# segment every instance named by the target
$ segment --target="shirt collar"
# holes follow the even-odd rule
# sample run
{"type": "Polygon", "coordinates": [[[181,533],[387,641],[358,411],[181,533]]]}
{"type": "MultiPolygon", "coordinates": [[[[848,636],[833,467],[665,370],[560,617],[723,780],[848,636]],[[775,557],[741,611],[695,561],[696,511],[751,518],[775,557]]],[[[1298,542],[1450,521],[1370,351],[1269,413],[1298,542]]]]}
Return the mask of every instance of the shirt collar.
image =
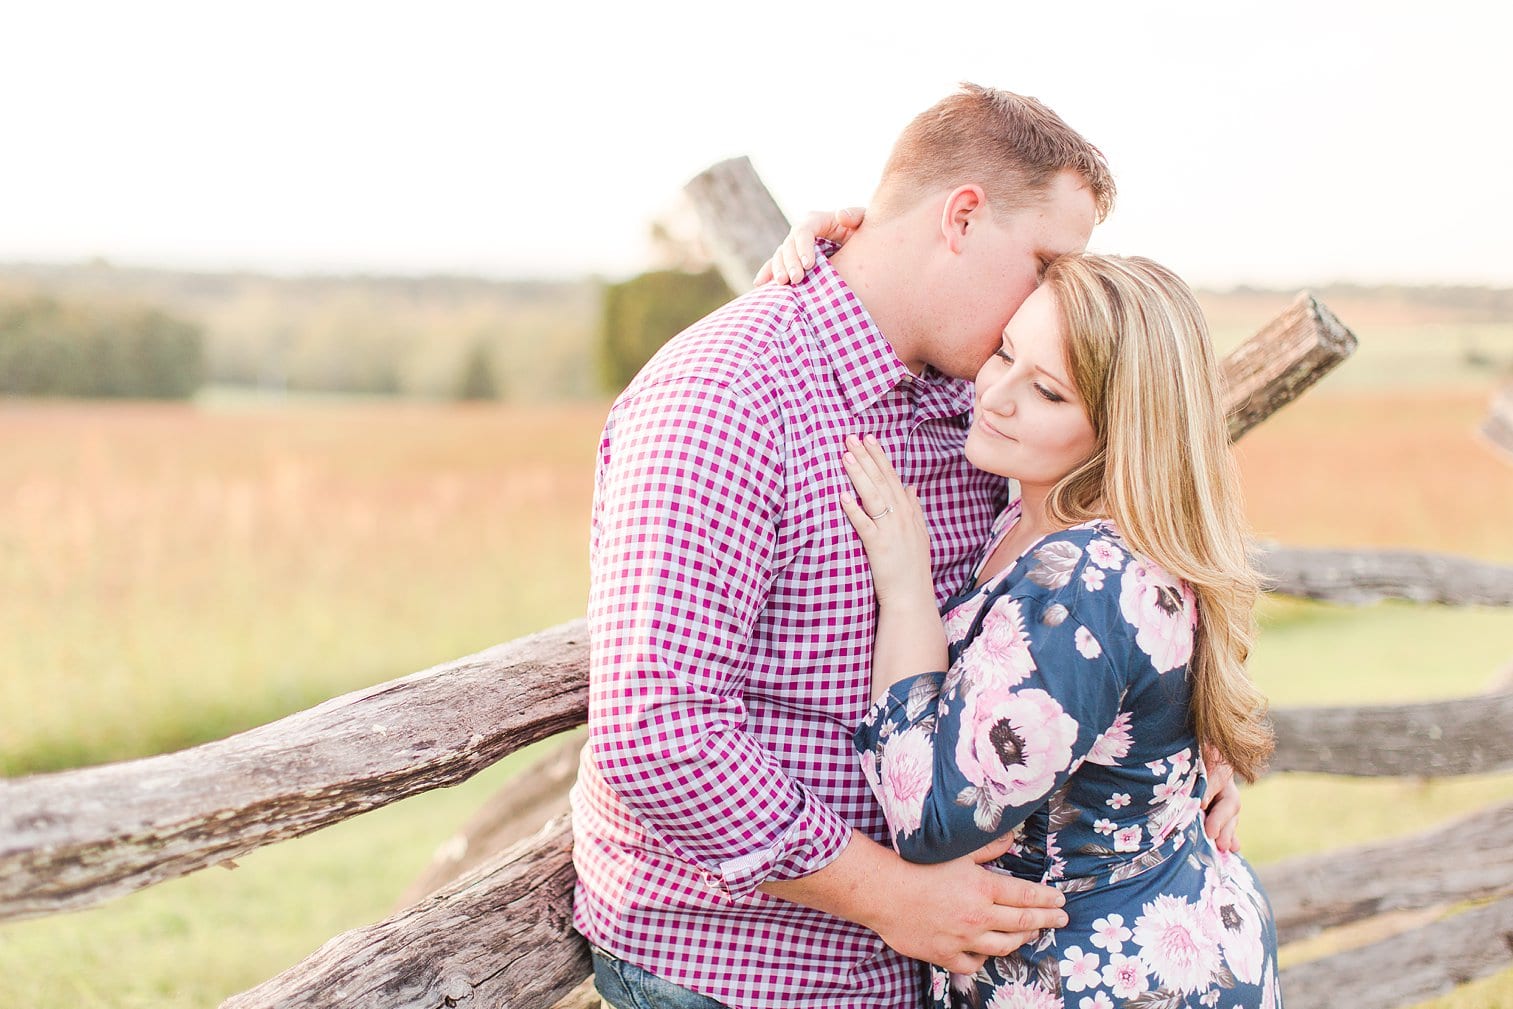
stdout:
{"type": "Polygon", "coordinates": [[[800,309],[807,315],[829,353],[832,370],[843,398],[854,415],[863,413],[900,383],[913,382],[918,386],[917,413],[924,419],[967,414],[973,406],[973,386],[969,381],[949,378],[927,365],[920,376],[914,376],[901,361],[867,310],[823,254],[817,252],[814,266],[793,291],[800,309]]]}
{"type": "Polygon", "coordinates": [[[864,306],[823,254],[817,254],[814,266],[803,281],[793,288],[799,309],[807,315],[829,356],[832,370],[841,393],[853,414],[863,413],[892,388],[912,377],[864,306]]]}

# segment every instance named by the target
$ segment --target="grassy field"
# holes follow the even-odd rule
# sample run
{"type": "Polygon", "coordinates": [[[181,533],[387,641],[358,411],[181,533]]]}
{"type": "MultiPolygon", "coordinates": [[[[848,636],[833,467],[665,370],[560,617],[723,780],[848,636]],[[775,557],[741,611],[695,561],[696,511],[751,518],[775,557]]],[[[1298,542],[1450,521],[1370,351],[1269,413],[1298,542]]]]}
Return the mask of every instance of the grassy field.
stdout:
{"type": "MultiPolygon", "coordinates": [[[[482,408],[328,403],[271,410],[249,403],[92,405],[0,402],[0,627],[0,770],[13,775],[151,753],[223,736],[356,687],[391,678],[581,614],[586,590],[586,534],[594,445],[605,406],[482,408]]],[[[381,917],[432,852],[511,771],[501,765],[469,782],[249,856],[235,872],[212,870],[79,913],[0,927],[0,1005],[204,1007],[293,963],[335,932],[381,917]]],[[[1442,550],[1513,562],[1513,469],[1472,436],[1491,387],[1457,382],[1429,391],[1333,380],[1248,437],[1240,450],[1252,516],[1262,535],[1293,544],[1384,545],[1442,550]]],[[[1354,610],[1270,600],[1253,672],[1277,704],[1350,703],[1474,694],[1513,657],[1513,614],[1484,610],[1425,610],[1393,605],[1354,610]]],[[[1266,781],[1246,794],[1245,851],[1256,861],[1409,831],[1513,793],[1513,780],[1355,782],[1295,775],[1266,781]]],[[[1505,975],[1438,1005],[1461,1009],[1513,1002],[1513,977],[1505,975]]]]}

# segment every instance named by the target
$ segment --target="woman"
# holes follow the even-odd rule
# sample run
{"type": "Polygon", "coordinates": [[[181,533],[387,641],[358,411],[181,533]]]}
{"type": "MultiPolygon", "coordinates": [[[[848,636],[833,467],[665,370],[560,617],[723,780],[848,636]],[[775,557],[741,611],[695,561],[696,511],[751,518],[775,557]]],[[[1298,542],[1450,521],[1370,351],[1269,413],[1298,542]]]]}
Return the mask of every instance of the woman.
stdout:
{"type": "Polygon", "coordinates": [[[1019,493],[1000,517],[973,576],[937,615],[930,579],[928,537],[921,512],[878,446],[850,440],[845,462],[858,496],[842,503],[867,548],[879,601],[872,706],[854,740],[901,854],[914,861],[947,861],[1012,832],[1015,842],[999,867],[1064,891],[1069,924],[965,977],[931,967],[929,1002],[935,1006],[1038,1007],[1272,1007],[1278,1005],[1275,932],[1270,909],[1245,861],[1206,839],[1199,810],[1208,784],[1201,754],[1209,746],[1242,776],[1253,780],[1271,751],[1262,698],[1243,673],[1259,581],[1249,564],[1237,484],[1222,413],[1218,373],[1200,310],[1184,283],[1150,260],[1084,255],[1059,259],[1004,331],[1002,347],[976,377],[977,402],[965,452],[974,466],[1018,481],[1019,493]]]}

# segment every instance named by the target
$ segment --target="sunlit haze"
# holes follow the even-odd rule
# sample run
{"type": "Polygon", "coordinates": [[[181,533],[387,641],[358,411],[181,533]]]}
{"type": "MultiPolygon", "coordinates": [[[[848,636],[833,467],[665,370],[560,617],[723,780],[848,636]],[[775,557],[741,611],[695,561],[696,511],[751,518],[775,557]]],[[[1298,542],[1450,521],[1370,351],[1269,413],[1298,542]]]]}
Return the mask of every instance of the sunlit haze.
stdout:
{"type": "Polygon", "coordinates": [[[747,4],[263,3],[60,2],[9,11],[1,75],[8,145],[0,170],[0,260],[85,260],[211,269],[477,273],[519,277],[632,274],[648,265],[648,227],[694,173],[728,156],[747,153],[788,213],[867,201],[890,143],[907,119],[965,79],[1038,96],[1106,151],[1120,185],[1120,206],[1092,240],[1095,250],[1153,255],[1202,285],[1320,283],[1337,280],[1513,284],[1513,208],[1500,192],[1513,171],[1505,50],[1513,23],[1504,6],[1460,0],[1431,3],[1179,3],[747,4]]]}

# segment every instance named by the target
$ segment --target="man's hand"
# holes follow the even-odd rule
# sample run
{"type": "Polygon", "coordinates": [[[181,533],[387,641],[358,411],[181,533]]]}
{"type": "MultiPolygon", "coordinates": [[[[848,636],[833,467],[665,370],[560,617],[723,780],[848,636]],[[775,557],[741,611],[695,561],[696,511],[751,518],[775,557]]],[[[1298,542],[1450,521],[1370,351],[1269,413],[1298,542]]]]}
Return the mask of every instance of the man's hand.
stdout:
{"type": "Polygon", "coordinates": [[[1041,930],[1067,924],[1062,893],[982,866],[1005,852],[1013,840],[1006,836],[971,854],[947,863],[923,866],[900,861],[898,882],[893,884],[892,897],[870,925],[888,945],[899,952],[958,973],[970,974],[980,969],[987,958],[1007,955],[1035,939],[1041,930]]]}
{"type": "Polygon", "coordinates": [[[967,856],[939,865],[919,865],[903,861],[897,854],[856,832],[843,854],[819,872],[800,879],[763,884],[763,892],[830,912],[874,930],[895,951],[961,973],[974,973],[989,957],[1007,955],[1035,938],[1041,929],[1061,927],[1067,922],[1061,892],[985,868],[982,864],[1000,856],[1013,842],[1008,835],[967,856]]]}
{"type": "Polygon", "coordinates": [[[1204,747],[1204,760],[1209,786],[1203,800],[1204,831],[1221,852],[1238,852],[1240,848],[1237,832],[1241,801],[1233,768],[1210,747],[1204,747]]]}

